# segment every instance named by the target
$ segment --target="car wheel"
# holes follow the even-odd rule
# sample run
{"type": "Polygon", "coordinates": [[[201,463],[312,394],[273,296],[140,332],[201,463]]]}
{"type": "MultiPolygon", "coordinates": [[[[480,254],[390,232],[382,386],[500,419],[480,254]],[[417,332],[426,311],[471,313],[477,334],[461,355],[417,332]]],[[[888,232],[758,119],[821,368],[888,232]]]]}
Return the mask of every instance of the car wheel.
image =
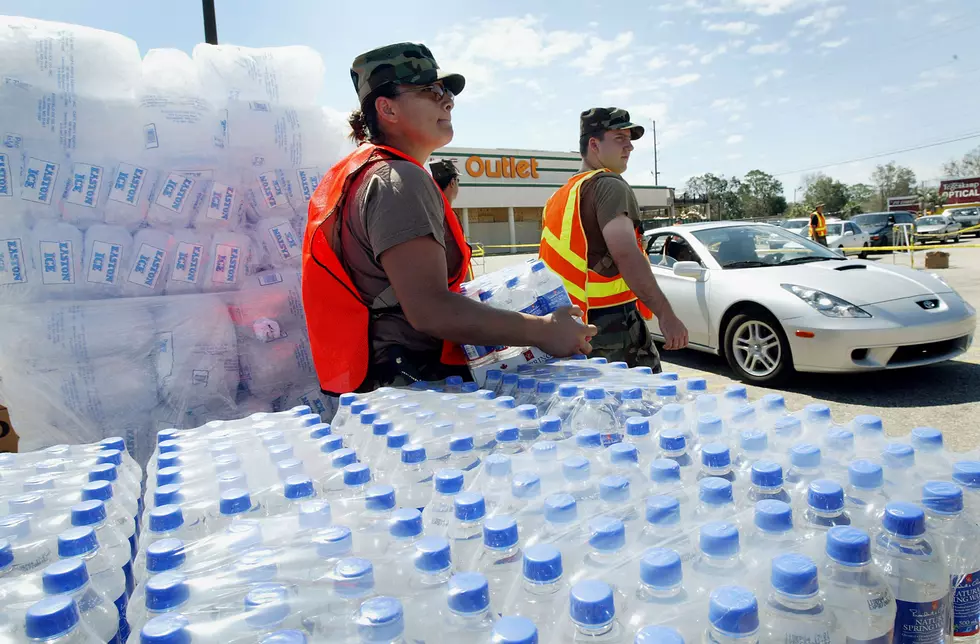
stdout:
{"type": "Polygon", "coordinates": [[[954,244],[958,244],[960,241],[960,235],[958,234],[954,236],[953,241],[954,244]]]}
{"type": "Polygon", "coordinates": [[[728,324],[725,333],[725,356],[730,366],[736,373],[740,379],[753,383],[770,383],[785,379],[793,372],[792,359],[788,341],[778,321],[762,308],[748,310],[733,317],[728,324]]]}
{"type": "MultiPolygon", "coordinates": [[[[865,250],[860,252],[858,256],[859,256],[860,259],[865,259],[867,258],[869,254],[867,250],[865,250]]],[[[866,241],[863,245],[864,250],[865,249],[869,248],[869,245],[866,241]]]]}

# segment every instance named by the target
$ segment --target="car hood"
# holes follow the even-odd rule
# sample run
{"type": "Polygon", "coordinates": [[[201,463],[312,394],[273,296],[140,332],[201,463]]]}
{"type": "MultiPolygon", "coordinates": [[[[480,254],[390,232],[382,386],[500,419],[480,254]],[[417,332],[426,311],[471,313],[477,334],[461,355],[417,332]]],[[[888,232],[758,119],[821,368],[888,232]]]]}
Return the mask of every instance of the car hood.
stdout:
{"type": "Polygon", "coordinates": [[[936,232],[944,230],[947,226],[944,224],[934,224],[930,225],[917,226],[916,229],[919,232],[936,232]]]}
{"type": "Polygon", "coordinates": [[[874,304],[898,299],[952,292],[951,288],[931,274],[900,266],[890,266],[863,260],[837,260],[783,267],[764,270],[778,270],[780,283],[793,284],[826,292],[856,305],[874,304]]]}

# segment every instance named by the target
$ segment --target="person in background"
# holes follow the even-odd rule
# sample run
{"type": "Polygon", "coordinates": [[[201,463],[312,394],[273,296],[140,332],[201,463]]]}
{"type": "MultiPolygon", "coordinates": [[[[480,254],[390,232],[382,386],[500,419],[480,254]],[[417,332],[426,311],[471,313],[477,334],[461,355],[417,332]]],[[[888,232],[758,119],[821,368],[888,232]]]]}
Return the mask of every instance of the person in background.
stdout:
{"type": "Polygon", "coordinates": [[[439,381],[451,375],[469,376],[460,343],[479,345],[536,346],[558,358],[592,351],[588,340],[597,330],[581,321],[582,311],[572,307],[539,317],[495,309],[463,296],[459,291],[469,268],[470,252],[450,204],[421,163],[453,139],[452,114],[455,96],[466,86],[462,75],[441,72],[430,50],[423,44],[399,43],[368,51],[354,59],[350,75],[361,107],[348,119],[358,148],[328,170],[311,199],[303,251],[302,289],[312,356],[322,391],[329,394],[371,390],[383,385],[404,386],[420,380],[439,381]]]}
{"type": "Polygon", "coordinates": [[[454,163],[448,159],[431,163],[430,162],[429,166],[433,179],[444,194],[451,205],[453,204],[459,192],[459,172],[454,163]]]}
{"type": "Polygon", "coordinates": [[[811,239],[820,244],[827,247],[827,228],[825,216],[823,215],[824,204],[820,203],[816,207],[810,218],[809,230],[811,239]]]}
{"type": "Polygon", "coordinates": [[[651,269],[649,258],[641,247],[642,233],[638,203],[631,187],[621,175],[626,170],[634,140],[644,135],[644,128],[631,122],[628,111],[615,108],[593,108],[580,115],[580,151],[583,161],[580,171],[549,199],[544,209],[540,257],[563,281],[573,303],[585,311],[589,322],[597,327],[598,333],[592,340],[594,354],[612,361],[625,361],[631,366],[647,366],[660,371],[660,358],[645,320],[656,315],[667,350],[684,348],[688,342],[687,330],[660,289],[651,269]]]}

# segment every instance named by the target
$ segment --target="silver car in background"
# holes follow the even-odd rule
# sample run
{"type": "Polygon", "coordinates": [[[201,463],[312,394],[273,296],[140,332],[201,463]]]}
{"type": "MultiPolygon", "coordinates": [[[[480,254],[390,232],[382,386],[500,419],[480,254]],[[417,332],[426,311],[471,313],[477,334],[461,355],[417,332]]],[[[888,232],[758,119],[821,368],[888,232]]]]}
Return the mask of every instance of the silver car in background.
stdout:
{"type": "Polygon", "coordinates": [[[945,215],[933,215],[921,217],[915,221],[915,233],[919,242],[926,243],[932,241],[936,241],[942,244],[947,243],[951,238],[954,244],[959,242],[961,225],[950,217],[945,215]]]}
{"type": "MultiPolygon", "coordinates": [[[[855,372],[910,367],[950,360],[966,352],[973,342],[977,312],[937,275],[900,266],[852,259],[772,225],[732,222],[716,222],[666,227],[650,231],[647,250],[654,275],[678,316],[688,328],[690,348],[723,356],[740,379],[755,383],[777,382],[795,372],[855,372]],[[771,242],[785,237],[785,245],[773,249],[771,242]]],[[[657,340],[663,339],[655,318],[648,323],[657,340]]]]}

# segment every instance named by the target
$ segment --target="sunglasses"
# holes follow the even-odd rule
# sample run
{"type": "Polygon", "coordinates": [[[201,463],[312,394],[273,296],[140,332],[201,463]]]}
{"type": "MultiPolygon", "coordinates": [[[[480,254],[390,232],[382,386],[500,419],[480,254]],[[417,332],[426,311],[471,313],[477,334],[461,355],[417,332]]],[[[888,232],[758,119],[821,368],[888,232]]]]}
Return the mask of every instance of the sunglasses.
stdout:
{"type": "Polygon", "coordinates": [[[405,87],[401,89],[400,94],[409,93],[426,93],[433,101],[440,102],[447,97],[450,101],[454,101],[455,95],[452,91],[442,85],[434,84],[418,87],[405,87]]]}

